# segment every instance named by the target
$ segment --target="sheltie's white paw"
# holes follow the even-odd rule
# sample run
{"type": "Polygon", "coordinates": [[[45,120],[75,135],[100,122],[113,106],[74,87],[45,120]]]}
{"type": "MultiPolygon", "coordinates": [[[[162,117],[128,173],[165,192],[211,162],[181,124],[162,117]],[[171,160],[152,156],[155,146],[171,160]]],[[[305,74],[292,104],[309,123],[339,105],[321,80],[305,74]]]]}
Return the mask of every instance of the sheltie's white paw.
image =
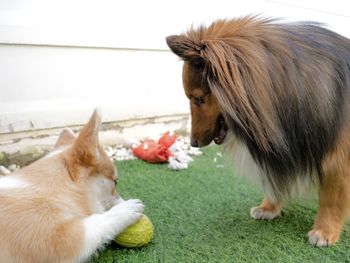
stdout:
{"type": "Polygon", "coordinates": [[[308,236],[309,242],[313,245],[319,247],[323,247],[330,246],[335,244],[339,237],[339,235],[338,233],[332,234],[328,234],[323,231],[320,229],[311,229],[313,230],[309,231],[308,236]]]}
{"type": "Polygon", "coordinates": [[[250,212],[250,216],[254,219],[261,220],[271,220],[273,219],[281,214],[281,210],[280,208],[273,210],[267,210],[259,206],[257,207],[255,207],[251,208],[250,212]]]}

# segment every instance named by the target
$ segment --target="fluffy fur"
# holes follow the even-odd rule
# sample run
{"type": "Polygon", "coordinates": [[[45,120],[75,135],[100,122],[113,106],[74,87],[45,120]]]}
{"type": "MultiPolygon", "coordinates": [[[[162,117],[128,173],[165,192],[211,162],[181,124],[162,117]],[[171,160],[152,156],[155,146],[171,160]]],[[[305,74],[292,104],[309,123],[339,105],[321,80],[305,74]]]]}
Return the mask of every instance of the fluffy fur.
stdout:
{"type": "Polygon", "coordinates": [[[143,204],[138,200],[121,201],[115,189],[117,177],[114,166],[98,142],[98,132],[101,120],[99,111],[95,111],[87,125],[80,132],[77,139],[70,129],[63,130],[52,153],[38,161],[6,177],[0,179],[0,262],[8,263],[73,262],[82,262],[86,260],[124,229],[138,220],[143,211],[143,204]]]}
{"type": "Polygon", "coordinates": [[[260,169],[260,180],[265,187],[265,198],[257,213],[253,208],[251,213],[254,218],[272,218],[263,212],[278,215],[282,200],[290,195],[295,184],[299,182],[310,182],[320,187],[320,210],[314,228],[310,233],[310,242],[320,246],[332,244],[338,239],[341,227],[350,209],[350,167],[349,156],[350,152],[349,131],[350,124],[349,107],[350,70],[350,40],[325,28],[319,24],[310,22],[294,23],[282,23],[277,21],[255,17],[245,17],[231,20],[217,20],[207,27],[192,28],[184,34],[169,36],[167,42],[171,50],[184,60],[183,81],[186,94],[191,102],[192,127],[191,140],[193,146],[204,146],[213,141],[222,144],[228,129],[248,149],[249,153],[260,169]]]}

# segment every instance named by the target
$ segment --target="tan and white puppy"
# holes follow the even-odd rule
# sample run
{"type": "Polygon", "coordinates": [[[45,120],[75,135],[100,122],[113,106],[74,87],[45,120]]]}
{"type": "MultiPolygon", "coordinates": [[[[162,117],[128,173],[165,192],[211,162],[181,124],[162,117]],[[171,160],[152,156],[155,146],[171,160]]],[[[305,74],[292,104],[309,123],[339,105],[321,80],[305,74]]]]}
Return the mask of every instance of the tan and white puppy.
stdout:
{"type": "Polygon", "coordinates": [[[33,262],[37,263],[60,262],[83,262],[110,241],[119,233],[138,220],[143,212],[144,207],[141,201],[134,199],[123,201],[116,192],[117,175],[114,165],[98,142],[98,132],[101,122],[101,115],[96,109],[90,120],[76,138],[70,129],[63,129],[52,153],[28,166],[6,177],[0,178],[0,262],[33,262]]]}

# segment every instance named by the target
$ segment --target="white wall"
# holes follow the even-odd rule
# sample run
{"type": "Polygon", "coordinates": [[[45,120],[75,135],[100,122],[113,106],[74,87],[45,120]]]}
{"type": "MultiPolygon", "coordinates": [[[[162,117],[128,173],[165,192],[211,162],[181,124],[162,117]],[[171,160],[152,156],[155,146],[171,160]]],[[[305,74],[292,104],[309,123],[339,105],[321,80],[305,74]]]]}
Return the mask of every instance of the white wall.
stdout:
{"type": "Polygon", "coordinates": [[[229,18],[242,15],[260,13],[264,16],[283,17],[292,20],[312,20],[327,23],[330,28],[350,38],[350,9],[348,0],[318,1],[284,0],[257,0],[235,1],[231,0],[191,1],[81,0],[0,0],[0,134],[29,130],[49,128],[83,123],[94,107],[100,106],[104,114],[104,121],[112,121],[146,117],[188,113],[188,103],[183,95],[181,79],[181,62],[166,48],[165,37],[171,34],[181,33],[193,24],[208,23],[217,18],[229,18]]]}
{"type": "Polygon", "coordinates": [[[146,51],[90,48],[31,46],[18,46],[9,45],[0,47],[0,80],[1,84],[0,111],[0,132],[9,132],[35,128],[39,129],[70,125],[85,122],[87,117],[96,106],[102,106],[104,114],[104,121],[112,121],[122,119],[131,119],[140,117],[179,114],[188,112],[188,104],[183,95],[180,77],[181,71],[176,60],[166,52],[154,52],[146,51]]]}

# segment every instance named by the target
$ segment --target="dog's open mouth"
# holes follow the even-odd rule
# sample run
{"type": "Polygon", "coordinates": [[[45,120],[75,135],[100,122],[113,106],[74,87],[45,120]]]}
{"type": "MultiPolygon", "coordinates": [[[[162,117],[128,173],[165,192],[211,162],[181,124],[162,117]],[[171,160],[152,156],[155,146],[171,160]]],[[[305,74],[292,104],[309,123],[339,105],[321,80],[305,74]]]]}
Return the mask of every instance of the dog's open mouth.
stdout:
{"type": "Polygon", "coordinates": [[[226,136],[228,128],[225,121],[224,117],[220,114],[218,118],[217,117],[216,129],[216,133],[214,138],[213,141],[218,145],[222,144],[226,136]]]}

